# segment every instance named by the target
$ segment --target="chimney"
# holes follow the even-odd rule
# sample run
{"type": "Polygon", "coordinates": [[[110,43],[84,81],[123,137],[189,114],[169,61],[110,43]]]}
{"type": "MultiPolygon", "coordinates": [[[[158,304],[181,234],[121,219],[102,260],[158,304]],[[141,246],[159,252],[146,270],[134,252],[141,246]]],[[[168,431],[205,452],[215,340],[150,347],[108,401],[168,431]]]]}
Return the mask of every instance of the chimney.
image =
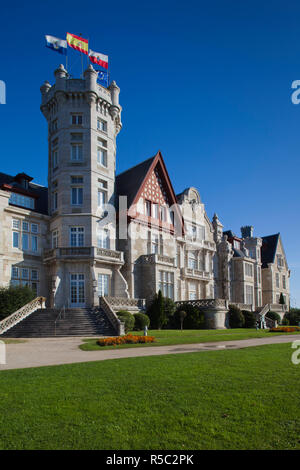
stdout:
{"type": "Polygon", "coordinates": [[[241,234],[242,238],[252,238],[253,236],[253,226],[244,226],[242,227],[241,228],[241,234]]]}

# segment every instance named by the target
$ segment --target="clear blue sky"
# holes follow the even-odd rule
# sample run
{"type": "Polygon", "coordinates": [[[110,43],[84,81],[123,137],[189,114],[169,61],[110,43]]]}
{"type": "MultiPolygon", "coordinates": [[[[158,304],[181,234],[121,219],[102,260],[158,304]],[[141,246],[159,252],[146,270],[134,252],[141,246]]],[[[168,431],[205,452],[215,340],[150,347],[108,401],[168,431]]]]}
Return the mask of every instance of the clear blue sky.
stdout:
{"type": "MultiPolygon", "coordinates": [[[[13,174],[22,170],[33,176],[36,182],[47,184],[47,125],[40,111],[40,86],[46,79],[53,83],[53,72],[64,57],[44,47],[44,34],[65,38],[66,31],[89,38],[91,49],[109,55],[111,79],[115,79],[121,89],[120,101],[123,108],[123,129],[118,137],[117,168],[119,172],[155,154],[159,148],[162,152],[176,193],[189,186],[197,186],[210,218],[216,210],[225,227],[238,233],[241,225],[252,224],[257,236],[281,233],[291,271],[291,304],[300,306],[299,203],[300,186],[299,169],[300,106],[291,103],[291,82],[300,78],[300,4],[296,1],[219,0],[178,2],[165,0],[146,2],[116,0],[112,2],[67,1],[17,2],[1,5],[1,61],[0,78],[7,84],[7,105],[0,105],[0,139],[1,171],[13,174]]],[[[80,73],[80,58],[71,71],[80,73]]]]}

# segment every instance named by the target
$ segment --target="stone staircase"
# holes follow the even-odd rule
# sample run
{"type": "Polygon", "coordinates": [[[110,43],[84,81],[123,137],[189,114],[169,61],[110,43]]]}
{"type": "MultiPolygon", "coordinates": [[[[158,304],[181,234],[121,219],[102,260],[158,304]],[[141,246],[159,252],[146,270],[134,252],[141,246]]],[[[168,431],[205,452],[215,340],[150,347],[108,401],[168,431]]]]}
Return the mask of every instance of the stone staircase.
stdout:
{"type": "Polygon", "coordinates": [[[3,333],[0,337],[22,338],[33,337],[31,338],[50,337],[83,336],[111,336],[116,334],[115,330],[109,321],[103,310],[98,308],[93,309],[81,308],[61,310],[53,309],[38,309],[27,317],[3,333]]]}

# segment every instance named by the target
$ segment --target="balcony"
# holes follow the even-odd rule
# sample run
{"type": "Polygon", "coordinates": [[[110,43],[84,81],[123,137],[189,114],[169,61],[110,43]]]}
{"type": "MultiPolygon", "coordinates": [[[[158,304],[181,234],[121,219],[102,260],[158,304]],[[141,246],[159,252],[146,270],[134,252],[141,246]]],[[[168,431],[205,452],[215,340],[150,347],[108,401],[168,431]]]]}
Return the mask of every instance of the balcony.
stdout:
{"type": "Polygon", "coordinates": [[[209,272],[196,269],[188,268],[184,267],[186,268],[182,268],[182,272],[183,276],[187,278],[191,278],[199,280],[204,280],[209,281],[213,279],[213,274],[209,272]]]}
{"type": "Polygon", "coordinates": [[[175,267],[175,258],[163,255],[157,254],[150,254],[148,255],[142,255],[141,258],[141,262],[144,264],[160,264],[162,265],[175,267]]]}
{"type": "Polygon", "coordinates": [[[44,261],[49,261],[55,259],[83,259],[90,258],[102,261],[106,263],[123,264],[123,252],[107,249],[95,247],[64,247],[62,248],[56,248],[49,250],[44,250],[44,261]]]}

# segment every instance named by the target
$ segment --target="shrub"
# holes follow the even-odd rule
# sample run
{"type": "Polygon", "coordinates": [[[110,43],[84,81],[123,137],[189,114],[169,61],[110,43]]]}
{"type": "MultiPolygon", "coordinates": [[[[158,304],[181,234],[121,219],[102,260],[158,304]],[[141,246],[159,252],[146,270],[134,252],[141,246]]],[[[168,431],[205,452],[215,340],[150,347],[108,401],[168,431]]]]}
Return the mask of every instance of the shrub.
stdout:
{"type": "Polygon", "coordinates": [[[35,293],[27,286],[11,286],[7,288],[0,288],[0,320],[3,319],[19,309],[31,301],[36,297],[35,293]]]}
{"type": "Polygon", "coordinates": [[[127,333],[129,331],[133,330],[135,322],[135,320],[134,315],[127,311],[123,310],[117,312],[117,315],[120,320],[125,323],[125,333],[127,333]]]}
{"type": "Polygon", "coordinates": [[[287,312],[284,316],[284,321],[288,321],[289,323],[289,325],[298,325],[300,322],[300,309],[292,308],[291,308],[289,312],[287,312]]]}
{"type": "Polygon", "coordinates": [[[250,311],[244,310],[242,310],[242,313],[244,317],[244,327],[247,328],[255,328],[256,326],[256,317],[254,313],[250,311]]]}
{"type": "Polygon", "coordinates": [[[279,302],[279,304],[284,305],[285,305],[285,302],[284,297],[282,292],[280,295],[279,302]]]}
{"type": "MultiPolygon", "coordinates": [[[[184,311],[186,312],[186,316],[184,319],[184,325],[185,329],[201,329],[205,328],[205,320],[204,313],[200,311],[200,309],[190,304],[184,304],[184,311]]],[[[180,306],[176,311],[174,315],[172,324],[173,328],[181,329],[181,321],[180,314],[183,310],[183,306],[180,306]]]]}
{"type": "Polygon", "coordinates": [[[237,306],[233,305],[229,305],[229,324],[230,328],[243,328],[245,321],[245,319],[241,311],[237,306]]]}
{"type": "Polygon", "coordinates": [[[150,319],[148,315],[141,313],[138,313],[134,314],[135,323],[134,328],[136,330],[144,330],[145,326],[149,327],[150,323],[150,319]]]}
{"type": "Polygon", "coordinates": [[[152,329],[161,329],[167,323],[168,319],[165,313],[164,306],[164,300],[161,291],[159,290],[158,294],[156,294],[154,298],[147,311],[147,315],[149,316],[152,329]]]}
{"type": "Polygon", "coordinates": [[[146,343],[150,343],[155,341],[155,337],[151,336],[143,336],[128,334],[124,336],[123,336],[104,338],[99,339],[97,342],[98,345],[103,346],[115,346],[123,344],[131,344],[146,343]]]}
{"type": "Polygon", "coordinates": [[[270,320],[276,321],[279,325],[281,322],[281,318],[279,314],[277,312],[269,311],[266,315],[266,317],[272,319],[270,320]]]}

